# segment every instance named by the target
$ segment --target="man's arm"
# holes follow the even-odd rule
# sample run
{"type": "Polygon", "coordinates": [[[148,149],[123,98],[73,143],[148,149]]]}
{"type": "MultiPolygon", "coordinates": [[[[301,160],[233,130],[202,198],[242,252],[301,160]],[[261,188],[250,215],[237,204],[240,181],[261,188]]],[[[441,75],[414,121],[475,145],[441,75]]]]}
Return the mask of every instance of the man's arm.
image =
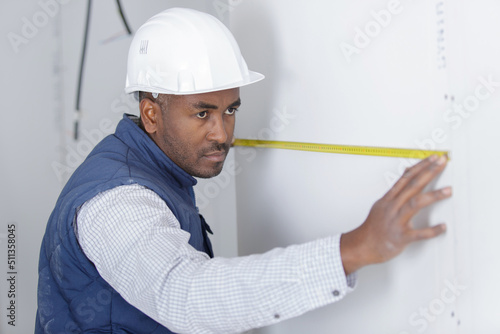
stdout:
{"type": "Polygon", "coordinates": [[[411,228],[411,217],[420,209],[450,195],[446,189],[421,194],[426,185],[445,168],[445,161],[439,164],[432,158],[423,161],[408,170],[387,194],[374,205],[366,221],[358,228],[341,236],[335,236],[308,243],[270,251],[264,254],[228,259],[221,258],[209,259],[207,255],[194,249],[188,244],[189,234],[181,230],[178,222],[163,201],[151,191],[135,185],[119,187],[127,190],[128,194],[119,194],[113,189],[106,194],[87,202],[79,213],[77,223],[79,240],[84,251],[106,281],[118,291],[127,301],[172,330],[191,333],[230,333],[271,324],[339,300],[352,290],[353,276],[349,275],[365,265],[386,261],[400,253],[409,243],[438,235],[445,230],[440,226],[419,230],[411,228]],[[146,197],[142,191],[150,193],[146,197]]]}
{"type": "Polygon", "coordinates": [[[95,265],[102,277],[131,304],[172,331],[180,333],[234,333],[275,323],[342,299],[351,290],[355,280],[352,275],[346,278],[340,255],[340,235],[324,238],[313,242],[275,249],[263,254],[232,258],[210,258],[204,253],[196,250],[188,244],[189,234],[181,229],[178,221],[160,197],[150,190],[138,185],[128,185],[115,188],[102,193],[84,204],[77,217],[78,238],[84,252],[95,265]]]}
{"type": "Polygon", "coordinates": [[[347,274],[354,272],[363,266],[388,261],[402,252],[406,246],[413,242],[435,237],[441,234],[446,230],[446,226],[442,224],[421,229],[413,229],[411,218],[420,210],[436,202],[451,196],[451,191],[450,187],[423,193],[424,188],[446,167],[446,157],[432,156],[407,169],[404,174],[386,194],[374,204],[367,218],[363,224],[354,230],[342,235],[341,240],[341,253],[344,269],[347,274]]]}

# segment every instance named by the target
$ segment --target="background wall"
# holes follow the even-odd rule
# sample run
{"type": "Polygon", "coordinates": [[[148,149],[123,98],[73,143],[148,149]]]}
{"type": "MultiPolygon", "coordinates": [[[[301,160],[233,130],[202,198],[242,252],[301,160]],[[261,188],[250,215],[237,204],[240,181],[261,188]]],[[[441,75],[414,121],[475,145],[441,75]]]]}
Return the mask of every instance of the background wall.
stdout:
{"type": "MultiPolygon", "coordinates": [[[[492,145],[498,142],[499,71],[500,48],[495,39],[500,28],[496,15],[500,5],[493,1],[359,1],[354,4],[337,4],[318,0],[307,2],[224,0],[156,1],[141,2],[129,0],[121,2],[133,32],[149,17],[168,7],[183,6],[209,12],[231,26],[250,68],[265,74],[265,81],[242,89],[243,104],[237,122],[237,137],[346,144],[412,147],[431,146],[452,151],[452,161],[436,185],[453,184],[455,197],[417,216],[416,225],[446,221],[449,229],[445,237],[412,246],[400,257],[389,263],[360,270],[358,289],[342,302],[272,327],[254,331],[265,333],[367,333],[496,333],[500,328],[498,317],[500,289],[494,282],[500,271],[494,259],[500,248],[496,240],[495,190],[500,184],[497,168],[500,160],[492,145]]],[[[47,219],[66,180],[99,140],[112,131],[124,112],[136,113],[137,103],[123,92],[129,42],[114,0],[93,2],[82,98],[79,140],[73,140],[76,84],[85,23],[86,1],[61,0],[20,1],[7,0],[0,3],[1,77],[3,120],[0,131],[2,190],[0,194],[0,268],[0,333],[32,333],[35,313],[38,252],[47,219]],[[15,276],[16,327],[8,325],[9,305],[10,276],[15,276]],[[15,241],[16,265],[9,269],[7,249],[15,241]]],[[[213,239],[216,253],[222,256],[253,253],[351,229],[361,224],[373,202],[382,195],[412,160],[326,155],[317,153],[237,148],[232,152],[220,177],[201,181],[196,190],[199,206],[215,232],[213,239]]]]}
{"type": "MultiPolygon", "coordinates": [[[[451,150],[452,161],[434,187],[452,184],[455,197],[419,214],[415,220],[416,227],[445,222],[449,225],[446,235],[430,241],[412,245],[399,257],[389,263],[360,269],[357,290],[339,303],[254,333],[497,333],[500,323],[494,314],[498,314],[500,291],[493,277],[500,275],[500,267],[492,259],[500,250],[494,239],[499,230],[494,202],[500,180],[494,171],[499,165],[499,154],[493,153],[500,134],[493,127],[498,124],[500,73],[498,64],[499,46],[494,40],[500,26],[491,13],[498,12],[499,4],[489,1],[384,1],[345,3],[317,1],[295,3],[292,7],[287,1],[235,1],[231,15],[231,26],[249,63],[267,75],[265,82],[245,89],[243,94],[244,108],[238,119],[238,137],[323,143],[451,150]]],[[[236,161],[241,170],[236,180],[239,254],[249,254],[350,230],[363,223],[373,202],[383,195],[407,166],[415,162],[402,159],[334,155],[306,152],[237,148],[236,161]]]]}
{"type": "Polygon", "coordinates": [[[51,167],[50,162],[59,160],[59,154],[53,149],[62,139],[62,124],[54,111],[60,108],[58,100],[61,83],[54,74],[58,69],[55,62],[57,50],[60,44],[54,33],[54,27],[57,23],[57,18],[44,21],[40,6],[34,1],[9,1],[1,1],[0,8],[1,40],[1,68],[0,85],[2,93],[0,103],[3,118],[0,127],[0,143],[2,158],[0,168],[2,184],[0,203],[0,333],[32,333],[35,311],[37,269],[40,240],[48,217],[60,188],[58,180],[51,167]],[[11,299],[15,301],[15,328],[6,322],[14,320],[6,317],[12,313],[8,309],[11,299]],[[12,268],[8,264],[7,246],[15,244],[15,263],[11,262],[12,268]],[[21,44],[9,42],[9,32],[19,36],[16,41],[22,40],[21,44]],[[35,14],[39,15],[39,27],[35,26],[29,27],[35,14]],[[14,275],[15,280],[8,281],[14,275]]]}

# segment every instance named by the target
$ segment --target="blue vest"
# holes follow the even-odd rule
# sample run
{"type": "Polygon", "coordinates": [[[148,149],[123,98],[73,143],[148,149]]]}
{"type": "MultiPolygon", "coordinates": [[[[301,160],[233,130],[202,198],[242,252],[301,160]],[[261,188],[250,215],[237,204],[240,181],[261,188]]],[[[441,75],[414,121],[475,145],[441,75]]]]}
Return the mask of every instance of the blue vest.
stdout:
{"type": "Polygon", "coordinates": [[[152,190],[162,198],[179,221],[181,228],[191,234],[189,244],[213,257],[212,249],[207,233],[210,229],[204,220],[198,213],[195,205],[193,187],[196,183],[195,179],[173,163],[134,121],[130,115],[125,115],[118,125],[115,133],[102,140],[74,173],[64,188],[49,219],[42,243],[39,263],[38,304],[35,333],[54,334],[89,333],[147,333],[162,334],[171,332],[128,303],[100,276],[92,262],[85,256],[78,243],[74,230],[76,209],[99,193],[121,185],[140,184],[152,190]]]}

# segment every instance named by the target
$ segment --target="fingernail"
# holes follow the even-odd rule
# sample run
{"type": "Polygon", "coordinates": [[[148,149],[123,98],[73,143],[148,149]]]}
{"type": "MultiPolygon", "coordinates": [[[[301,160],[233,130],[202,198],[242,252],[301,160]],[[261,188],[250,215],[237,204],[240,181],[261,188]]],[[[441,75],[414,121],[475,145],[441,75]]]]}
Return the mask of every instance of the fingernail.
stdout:
{"type": "Polygon", "coordinates": [[[433,162],[437,160],[438,156],[434,154],[435,155],[431,155],[429,158],[430,161],[433,162]]]}
{"type": "Polygon", "coordinates": [[[442,191],[443,194],[448,196],[452,194],[452,188],[450,187],[445,187],[447,188],[443,188],[442,191]]]}
{"type": "Polygon", "coordinates": [[[440,156],[438,160],[436,162],[437,165],[441,165],[445,163],[446,161],[446,157],[444,156],[440,156]]]}

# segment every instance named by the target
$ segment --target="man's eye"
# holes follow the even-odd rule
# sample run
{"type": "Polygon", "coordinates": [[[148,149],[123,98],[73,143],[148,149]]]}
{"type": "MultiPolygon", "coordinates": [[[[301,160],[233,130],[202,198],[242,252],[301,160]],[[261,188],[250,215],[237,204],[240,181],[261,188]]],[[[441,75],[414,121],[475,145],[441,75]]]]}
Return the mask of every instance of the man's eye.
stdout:
{"type": "Polygon", "coordinates": [[[238,108],[228,108],[225,112],[226,115],[231,115],[235,114],[236,111],[238,111],[238,108]]]}
{"type": "Polygon", "coordinates": [[[197,117],[201,119],[206,118],[208,114],[207,111],[201,111],[203,112],[199,112],[197,115],[197,117]]]}

